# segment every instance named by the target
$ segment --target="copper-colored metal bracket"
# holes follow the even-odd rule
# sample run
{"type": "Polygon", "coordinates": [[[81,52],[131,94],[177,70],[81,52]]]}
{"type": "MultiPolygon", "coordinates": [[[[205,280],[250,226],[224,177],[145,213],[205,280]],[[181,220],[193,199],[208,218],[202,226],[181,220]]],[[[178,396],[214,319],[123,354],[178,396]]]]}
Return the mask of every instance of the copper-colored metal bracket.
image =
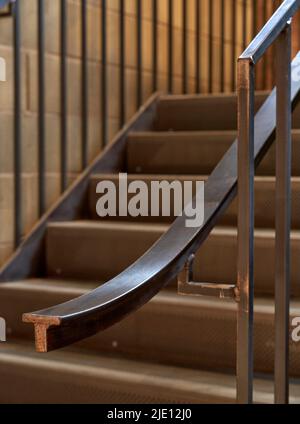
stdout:
{"type": "Polygon", "coordinates": [[[193,266],[195,255],[191,255],[189,259],[185,264],[184,268],[178,276],[178,294],[182,295],[203,296],[213,297],[217,297],[221,299],[233,299],[238,302],[239,300],[239,294],[236,285],[224,284],[193,282],[193,266]]]}

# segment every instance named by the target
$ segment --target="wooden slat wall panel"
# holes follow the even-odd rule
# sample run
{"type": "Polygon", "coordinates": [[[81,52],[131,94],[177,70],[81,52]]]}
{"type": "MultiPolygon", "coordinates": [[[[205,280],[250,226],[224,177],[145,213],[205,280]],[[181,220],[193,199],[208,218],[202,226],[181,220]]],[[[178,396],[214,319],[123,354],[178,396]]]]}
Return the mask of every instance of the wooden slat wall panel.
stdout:
{"type": "MultiPolygon", "coordinates": [[[[38,200],[38,147],[37,22],[37,0],[22,1],[22,124],[23,233],[27,233],[37,220],[38,200]]],[[[7,62],[7,82],[1,85],[0,108],[0,218],[5,224],[0,235],[0,265],[9,256],[13,248],[13,217],[14,204],[13,195],[13,82],[12,25],[10,17],[0,21],[0,54],[7,62]]],[[[54,203],[60,192],[60,94],[59,75],[60,65],[59,50],[59,0],[45,0],[46,23],[45,56],[46,78],[46,132],[45,136],[46,158],[46,207],[54,203]]],[[[68,184],[81,172],[81,105],[80,74],[81,70],[80,15],[80,0],[68,0],[68,184]]],[[[92,160],[100,150],[102,130],[101,113],[101,0],[88,0],[88,38],[89,112],[88,161],[92,160]]],[[[120,56],[119,51],[119,0],[108,0],[107,58],[108,64],[108,132],[109,140],[118,131],[120,118],[119,97],[120,56]]],[[[220,21],[221,0],[200,0],[200,35],[201,93],[207,93],[209,86],[209,24],[208,20],[209,2],[214,1],[214,19],[212,45],[214,50],[212,60],[212,92],[220,92],[221,44],[220,21]]],[[[134,30],[136,23],[136,0],[125,0],[126,20],[126,120],[134,114],[136,106],[136,35],[134,30]]],[[[143,100],[147,99],[152,91],[152,0],[142,0],[143,30],[142,66],[143,72],[143,100]]],[[[168,0],[158,0],[158,90],[166,92],[168,84],[168,0]]],[[[173,90],[175,94],[182,91],[182,0],[174,0],[173,31],[174,52],[173,57],[173,90]]],[[[188,0],[188,93],[194,93],[196,88],[196,39],[195,0],[188,0]]],[[[232,64],[232,10],[225,0],[224,41],[224,91],[231,92],[231,78],[236,66],[232,64]]],[[[242,11],[243,0],[236,0],[237,17],[236,22],[236,43],[234,47],[236,57],[241,53],[243,41],[242,11]]],[[[300,15],[294,20],[293,53],[300,48],[300,15]]],[[[252,39],[252,0],[247,0],[247,43],[252,39]]],[[[272,53],[268,56],[267,77],[267,87],[272,86],[272,53]]],[[[263,24],[263,0],[258,0],[258,30],[263,24]]],[[[258,66],[257,88],[263,89],[263,64],[258,66]]],[[[273,0],[267,0],[269,14],[271,12],[273,0]]]]}

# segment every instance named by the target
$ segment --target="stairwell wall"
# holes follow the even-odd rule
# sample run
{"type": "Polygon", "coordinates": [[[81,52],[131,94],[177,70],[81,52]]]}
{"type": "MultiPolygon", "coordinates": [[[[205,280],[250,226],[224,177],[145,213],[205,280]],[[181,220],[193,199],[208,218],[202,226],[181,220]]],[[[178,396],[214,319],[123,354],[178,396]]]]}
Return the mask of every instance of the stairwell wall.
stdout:
{"type": "MultiPolygon", "coordinates": [[[[38,218],[38,111],[37,0],[21,0],[22,30],[22,202],[23,235],[29,231],[38,218]]],[[[7,61],[7,82],[0,84],[0,266],[13,251],[14,230],[13,213],[14,209],[13,114],[13,38],[11,18],[2,18],[0,22],[0,55],[7,61]]],[[[60,195],[60,87],[59,0],[45,0],[46,48],[46,178],[47,206],[51,205],[60,195]]],[[[81,73],[80,0],[68,0],[68,178],[71,183],[81,171],[81,92],[80,79],[81,73]]],[[[100,151],[101,137],[101,0],[88,0],[88,56],[89,92],[89,160],[93,159],[100,151]]],[[[108,0],[108,103],[109,139],[119,130],[119,0],[108,0]]],[[[128,119],[135,113],[136,70],[136,38],[134,29],[136,24],[136,0],[125,0],[126,12],[126,88],[127,96],[126,115],[128,119]]],[[[152,92],[152,0],[141,0],[143,13],[143,97],[145,101],[152,92]]],[[[158,89],[163,92],[167,92],[168,58],[167,40],[168,36],[168,0],[158,0],[159,13],[158,22],[158,89]]],[[[174,93],[180,93],[182,85],[182,69],[181,65],[182,47],[182,0],[174,0],[173,34],[174,42],[173,81],[174,93]]],[[[208,18],[209,0],[201,0],[201,92],[208,92],[209,23],[208,18]]],[[[188,92],[194,94],[196,85],[195,62],[196,30],[195,25],[195,0],[188,0],[188,92]]],[[[232,14],[229,6],[230,0],[225,0],[225,91],[231,91],[232,59],[232,14]]],[[[215,24],[213,28],[213,92],[220,92],[220,80],[219,76],[220,60],[219,54],[221,39],[220,26],[215,24]]],[[[243,1],[237,0],[237,30],[235,50],[237,57],[243,47],[242,9],[243,1]]],[[[251,1],[247,0],[247,6],[250,11],[247,20],[247,43],[251,38],[251,1]]],[[[221,0],[214,0],[214,17],[216,23],[220,21],[221,0]]],[[[300,27],[296,35],[300,34],[300,27]]]]}

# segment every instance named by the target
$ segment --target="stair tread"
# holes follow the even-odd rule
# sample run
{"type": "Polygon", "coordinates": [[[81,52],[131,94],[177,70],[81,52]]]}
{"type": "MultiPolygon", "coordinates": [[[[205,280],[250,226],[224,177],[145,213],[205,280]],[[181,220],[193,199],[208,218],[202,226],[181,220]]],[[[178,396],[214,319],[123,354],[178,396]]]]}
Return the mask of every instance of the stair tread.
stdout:
{"type": "MultiPolygon", "coordinates": [[[[233,137],[233,141],[237,134],[237,130],[201,130],[187,131],[181,130],[175,131],[169,130],[167,131],[138,131],[129,133],[128,138],[137,141],[141,138],[147,138],[151,139],[164,138],[172,140],[172,139],[186,137],[193,138],[193,137],[197,138],[201,137],[205,138],[206,137],[211,137],[215,136],[220,137],[225,136],[229,136],[233,137]]],[[[292,132],[297,131],[296,129],[292,132]]]]}
{"type": "MultiPolygon", "coordinates": [[[[75,346],[101,355],[106,353],[121,357],[194,369],[204,369],[216,372],[233,371],[235,367],[236,323],[236,303],[232,300],[228,301],[205,297],[181,296],[171,291],[162,291],[141,309],[113,327],[81,342],[75,346]]],[[[96,280],[86,285],[84,281],[54,280],[55,287],[52,279],[37,279],[1,284],[0,289],[0,304],[1,314],[7,321],[8,339],[32,340],[32,327],[21,322],[23,313],[51,307],[85,294],[90,290],[102,284],[96,280]],[[13,311],[9,306],[13,299],[15,306],[13,311]]],[[[273,328],[274,314],[274,301],[269,297],[257,297],[254,302],[255,350],[255,371],[272,375],[274,352],[273,328]]],[[[290,371],[292,377],[300,377],[299,344],[292,344],[290,355],[290,371]]],[[[291,300],[291,317],[298,317],[300,308],[300,296],[291,300]]]]}
{"type": "MultiPolygon", "coordinates": [[[[160,101],[171,101],[175,102],[179,101],[181,102],[193,100],[203,100],[203,99],[207,100],[214,99],[212,100],[225,99],[223,98],[229,99],[233,99],[237,100],[237,94],[234,92],[230,92],[228,93],[210,93],[188,94],[162,94],[160,97],[160,101]]],[[[258,96],[267,96],[269,93],[269,91],[261,90],[256,90],[255,95],[258,96]]]]}
{"type": "MultiPolygon", "coordinates": [[[[190,180],[198,180],[200,181],[209,179],[209,175],[193,174],[167,174],[163,175],[157,174],[144,174],[128,173],[127,176],[128,180],[134,179],[137,180],[141,179],[144,180],[165,180],[178,179],[179,181],[190,180]]],[[[103,173],[101,174],[93,174],[90,178],[91,181],[96,181],[100,180],[101,181],[105,179],[119,179],[119,173],[103,173]]],[[[264,182],[275,183],[276,181],[276,176],[271,176],[257,175],[254,180],[258,183],[266,183],[264,182]]],[[[291,182],[295,184],[300,184],[300,176],[291,176],[291,182]]]]}
{"type": "MultiPolygon", "coordinates": [[[[47,231],[47,275],[57,278],[84,279],[90,280],[97,279],[107,281],[124,271],[154,245],[169,229],[169,225],[145,222],[139,223],[131,221],[98,220],[49,223],[47,231]]],[[[196,279],[205,282],[220,283],[236,281],[237,228],[233,226],[219,226],[214,229],[201,247],[197,252],[194,267],[194,274],[196,279]]],[[[274,294],[275,229],[262,227],[255,230],[255,259],[256,263],[255,274],[256,285],[255,290],[257,294],[270,295],[274,294]]],[[[294,228],[291,232],[291,284],[292,296],[300,296],[299,271],[300,231],[294,228]]]]}
{"type": "Polygon", "coordinates": [[[69,229],[77,229],[75,228],[84,229],[100,229],[102,228],[107,230],[110,229],[114,230],[146,231],[155,231],[164,232],[170,227],[165,224],[134,223],[134,222],[119,221],[117,222],[109,221],[83,220],[77,220],[75,221],[68,221],[52,222],[48,224],[48,228],[69,229]]]}
{"type": "MultiPolygon", "coordinates": [[[[150,138],[148,139],[157,138],[169,138],[170,140],[173,138],[185,136],[192,138],[201,136],[205,137],[206,136],[230,136],[237,137],[237,130],[226,129],[224,130],[197,130],[189,131],[181,130],[175,131],[171,130],[163,131],[135,131],[128,134],[129,139],[150,138]]],[[[294,127],[291,131],[293,135],[300,136],[300,129],[294,127]]]]}
{"type": "MultiPolygon", "coordinates": [[[[107,381],[116,385],[132,385],[136,388],[141,386],[152,391],[156,389],[172,398],[173,395],[182,395],[183,399],[190,398],[200,399],[219,398],[226,402],[235,402],[236,379],[233,375],[198,370],[172,366],[155,364],[148,362],[116,358],[97,354],[93,354],[77,349],[71,349],[48,353],[46,357],[34,352],[31,345],[18,341],[1,346],[0,357],[0,368],[6,368],[6,373],[11,369],[23,369],[55,373],[65,376],[71,376],[75,380],[79,377],[81,381],[86,379],[103,384],[107,381]]],[[[255,398],[261,402],[268,403],[273,403],[273,383],[271,379],[259,378],[255,380],[255,398]]],[[[300,382],[296,380],[291,385],[291,403],[299,402],[300,396],[300,382]]]]}
{"type": "MultiPolygon", "coordinates": [[[[232,130],[202,131],[187,131],[165,130],[167,131],[129,133],[127,149],[127,167],[128,171],[133,173],[178,174],[210,174],[236,139],[237,135],[236,131],[232,130]]],[[[273,144],[256,170],[258,175],[275,175],[275,148],[273,144]]],[[[297,159],[300,148],[300,130],[296,129],[292,131],[292,175],[299,175],[299,166],[297,159]]]]}
{"type": "MultiPolygon", "coordinates": [[[[155,231],[159,231],[164,232],[168,230],[169,226],[170,225],[153,223],[139,223],[123,221],[113,221],[105,220],[107,221],[87,220],[77,220],[73,221],[68,221],[52,222],[48,224],[48,228],[67,229],[92,229],[119,230],[142,231],[148,232],[155,231]]],[[[211,232],[212,235],[219,236],[237,237],[237,227],[217,226],[211,232]]],[[[270,228],[259,228],[255,230],[255,237],[260,238],[275,238],[275,230],[270,228]]],[[[291,230],[291,239],[300,240],[300,230],[291,230]]]]}
{"type": "Polygon", "coordinates": [[[73,280],[63,279],[41,278],[32,278],[13,282],[1,283],[0,288],[0,292],[6,291],[23,292],[30,292],[37,293],[41,291],[51,293],[55,292],[66,293],[78,294],[78,296],[85,294],[87,291],[92,290],[98,287],[101,283],[94,281],[87,281],[73,280]]]}
{"type": "MultiPolygon", "coordinates": [[[[43,278],[37,279],[30,279],[0,284],[0,293],[4,291],[19,292],[29,291],[32,292],[44,292],[69,293],[73,295],[83,295],[89,291],[98,287],[102,282],[96,281],[74,280],[43,278]]],[[[203,308],[210,309],[214,309],[232,311],[236,311],[236,304],[233,300],[221,299],[223,300],[208,297],[182,296],[176,293],[167,291],[162,291],[153,298],[150,303],[160,306],[164,309],[169,305],[169,307],[175,307],[191,309],[203,308]]],[[[274,314],[274,301],[271,297],[259,296],[255,296],[255,310],[257,313],[274,314]]],[[[300,307],[300,298],[293,298],[290,304],[291,310],[291,314],[299,313],[300,307]]],[[[232,285],[235,282],[225,282],[232,285]]]]}

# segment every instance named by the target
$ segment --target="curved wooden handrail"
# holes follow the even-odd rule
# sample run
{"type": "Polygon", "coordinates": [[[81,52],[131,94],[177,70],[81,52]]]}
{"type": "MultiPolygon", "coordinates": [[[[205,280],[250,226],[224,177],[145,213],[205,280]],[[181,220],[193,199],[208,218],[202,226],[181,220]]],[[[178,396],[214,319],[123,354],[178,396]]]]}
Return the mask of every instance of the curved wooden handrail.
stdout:
{"type": "MultiPolygon", "coordinates": [[[[211,174],[205,185],[205,220],[202,228],[186,228],[185,223],[186,216],[179,217],[165,234],[136,262],[121,274],[92,292],[78,298],[57,306],[37,312],[23,314],[23,321],[35,325],[36,348],[40,353],[63,347],[90,336],[113,325],[148,302],[179,273],[190,256],[197,251],[237,193],[237,153],[238,143],[236,139],[233,144],[211,174]]],[[[276,89],[274,89],[255,116],[255,159],[258,164],[274,139],[276,123],[276,89]]],[[[293,106],[297,104],[300,88],[300,81],[292,81],[292,98],[293,106]]],[[[299,53],[291,66],[297,66],[300,59],[299,53]]]]}

